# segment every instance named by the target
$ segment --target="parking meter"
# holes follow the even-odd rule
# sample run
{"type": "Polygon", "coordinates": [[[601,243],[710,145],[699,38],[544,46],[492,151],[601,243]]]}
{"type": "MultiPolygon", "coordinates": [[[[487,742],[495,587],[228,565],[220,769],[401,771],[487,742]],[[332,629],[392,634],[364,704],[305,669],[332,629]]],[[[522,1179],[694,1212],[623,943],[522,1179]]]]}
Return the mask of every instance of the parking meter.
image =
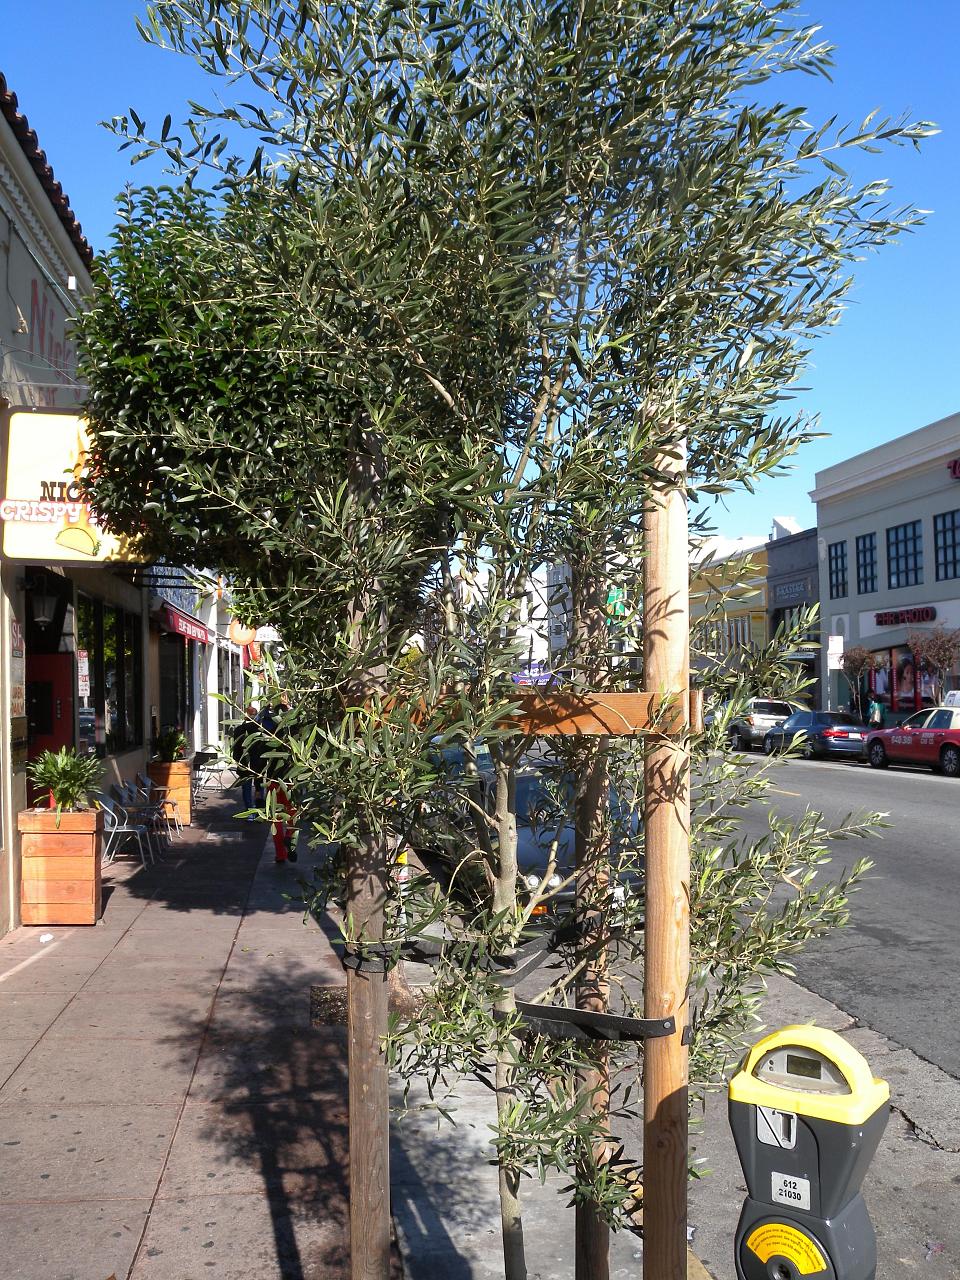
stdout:
{"type": "Polygon", "coordinates": [[[738,1280],[799,1280],[810,1276],[823,1280],[876,1280],[876,1238],[859,1188],[885,1128],[889,1112],[889,1086],[872,1075],[865,1058],[836,1033],[810,1025],[785,1027],[760,1041],[747,1054],[729,1085],[729,1117],[748,1190],[736,1233],[735,1257],[738,1280]]]}

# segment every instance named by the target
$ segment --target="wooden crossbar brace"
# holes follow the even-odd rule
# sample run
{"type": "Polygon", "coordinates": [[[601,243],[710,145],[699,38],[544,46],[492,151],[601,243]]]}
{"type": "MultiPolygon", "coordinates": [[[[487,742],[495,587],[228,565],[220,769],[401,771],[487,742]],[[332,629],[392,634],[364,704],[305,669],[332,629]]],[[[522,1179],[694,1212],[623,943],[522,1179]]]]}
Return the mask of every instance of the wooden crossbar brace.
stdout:
{"type": "Polygon", "coordinates": [[[565,691],[542,692],[536,689],[519,693],[520,708],[508,718],[508,723],[515,725],[522,734],[533,736],[628,736],[652,731],[664,734],[678,733],[689,727],[694,733],[702,730],[702,692],[689,689],[686,715],[681,694],[674,695],[673,699],[647,692],[617,693],[573,693],[565,691]]]}

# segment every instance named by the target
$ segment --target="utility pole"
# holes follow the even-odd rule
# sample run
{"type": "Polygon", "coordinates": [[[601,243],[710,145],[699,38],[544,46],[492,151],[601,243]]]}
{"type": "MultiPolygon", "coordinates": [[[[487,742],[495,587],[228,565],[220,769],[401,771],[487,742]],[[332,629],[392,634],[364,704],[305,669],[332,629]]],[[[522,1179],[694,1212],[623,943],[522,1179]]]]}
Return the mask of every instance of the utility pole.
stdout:
{"type": "MultiPolygon", "coordinates": [[[[645,1018],[675,1017],[675,1033],[646,1041],[644,1076],[644,1230],[643,1273],[646,1280],[685,1280],[687,1248],[688,1066],[684,1032],[688,1019],[690,857],[689,750],[682,734],[652,732],[645,759],[645,827],[646,895],[644,999],[645,1018]]],[[[644,605],[644,683],[646,692],[682,703],[682,723],[689,718],[689,569],[684,446],[679,446],[674,457],[662,456],[657,467],[677,483],[652,494],[645,518],[644,605]]]]}

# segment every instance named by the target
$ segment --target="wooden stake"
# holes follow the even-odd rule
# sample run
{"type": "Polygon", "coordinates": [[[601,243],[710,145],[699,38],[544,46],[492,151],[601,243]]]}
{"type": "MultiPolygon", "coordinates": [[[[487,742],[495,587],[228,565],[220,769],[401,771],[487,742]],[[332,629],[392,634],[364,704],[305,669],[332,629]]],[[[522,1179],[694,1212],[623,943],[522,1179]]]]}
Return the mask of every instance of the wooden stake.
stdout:
{"type": "MultiPolygon", "coordinates": [[[[686,1280],[687,1250],[688,1062],[682,1038],[687,1019],[687,988],[689,972],[689,752],[683,741],[664,735],[651,735],[645,761],[646,926],[644,994],[645,1017],[676,1016],[676,1033],[648,1041],[645,1048],[644,1093],[644,1232],[643,1273],[646,1280],[686,1280]]],[[[687,511],[684,492],[678,487],[656,495],[645,517],[644,606],[644,685],[653,694],[686,691],[689,684],[689,616],[687,511]]],[[[660,467],[682,479],[686,458],[663,458],[660,467]]]]}

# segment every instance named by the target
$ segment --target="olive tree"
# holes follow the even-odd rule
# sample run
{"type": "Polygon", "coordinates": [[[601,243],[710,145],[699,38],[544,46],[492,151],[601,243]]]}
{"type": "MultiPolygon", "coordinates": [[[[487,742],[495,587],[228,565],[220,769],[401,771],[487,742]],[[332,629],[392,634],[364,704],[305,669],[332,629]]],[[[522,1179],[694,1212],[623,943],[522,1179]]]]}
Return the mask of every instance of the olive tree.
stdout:
{"type": "MultiPolygon", "coordinates": [[[[316,839],[336,843],[348,868],[360,862],[390,939],[436,930],[445,939],[424,1015],[393,1028],[392,1053],[440,1082],[465,1071],[493,1080],[506,1274],[525,1275],[519,1193],[522,1175],[559,1168],[595,1218],[621,1225],[637,1207],[639,1177],[612,1132],[631,1115],[643,1054],[623,1045],[600,1067],[591,1047],[528,1037],[501,968],[525,941],[538,906],[555,907],[574,878],[580,901],[555,935],[562,966],[536,994],[541,1002],[575,1000],[579,983],[634,1010],[643,926],[642,744],[630,738],[600,747],[561,741],[541,763],[537,812],[517,812],[528,742],[514,727],[521,612],[531,579],[552,563],[570,566],[569,639],[556,664],[575,690],[637,687],[646,506],[673,478],[663,461],[685,451],[684,493],[703,528],[715,493],[779,472],[812,431],[789,401],[814,337],[837,322],[855,260],[919,222],[914,210],[890,210],[882,181],[856,186],[841,167],[844,150],[921,139],[929,126],[872,118],[856,128],[821,127],[763,87],[790,73],[827,74],[831,51],[796,20],[794,0],[701,0],[501,5],[494,0],[377,0],[364,6],[301,0],[158,0],[141,23],[146,39],[197,59],[221,91],[153,130],[132,111],[114,122],[124,144],[170,160],[171,186],[131,193],[80,331],[92,437],[87,483],[104,520],[156,551],[230,572],[241,613],[276,625],[287,642],[282,677],[288,770],[316,839]],[[400,902],[393,867],[368,857],[408,842],[437,847],[448,873],[418,880],[400,902]],[[531,888],[517,866],[518,820],[543,835],[545,875],[531,888]],[[554,833],[573,822],[581,865],[564,871],[554,833]],[[604,604],[614,579],[626,605],[609,621],[604,604]],[[407,659],[425,625],[431,636],[418,662],[407,659]]],[[[862,862],[834,881],[819,875],[833,838],[867,831],[859,818],[833,831],[813,812],[794,825],[771,813],[769,837],[754,845],[740,835],[738,817],[770,784],[720,756],[709,734],[698,741],[694,836],[694,1079],[712,1081],[753,1010],[763,974],[782,969],[808,939],[843,922],[862,862]]],[[[794,676],[776,643],[755,659],[771,692],[788,693],[794,676]]]]}

